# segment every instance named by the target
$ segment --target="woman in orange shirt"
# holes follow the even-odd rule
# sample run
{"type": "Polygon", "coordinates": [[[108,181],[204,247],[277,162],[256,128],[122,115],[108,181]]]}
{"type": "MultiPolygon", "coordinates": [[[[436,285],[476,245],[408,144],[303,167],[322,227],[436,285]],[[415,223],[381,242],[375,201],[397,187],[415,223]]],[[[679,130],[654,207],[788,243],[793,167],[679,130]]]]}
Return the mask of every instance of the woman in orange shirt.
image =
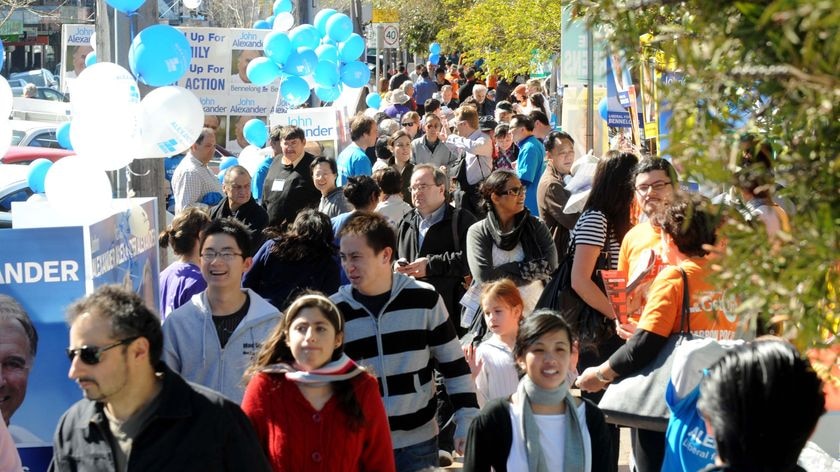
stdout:
{"type": "MultiPolygon", "coordinates": [[[[693,335],[718,339],[734,339],[737,324],[734,315],[727,308],[722,291],[714,289],[706,280],[712,271],[706,258],[709,252],[704,248],[715,245],[717,224],[715,215],[704,207],[706,202],[699,197],[681,196],[665,212],[662,227],[670,243],[669,259],[675,264],[664,269],[656,276],[649,289],[647,302],[633,336],[605,362],[598,366],[586,369],[577,381],[583,391],[598,392],[618,378],[633,374],[652,361],[666,343],[669,336],[680,331],[683,291],[689,290],[690,330],[693,335]],[[684,271],[688,287],[683,282],[684,271]]],[[[665,433],[634,429],[634,458],[640,471],[659,471],[664,457],[665,433]]]]}

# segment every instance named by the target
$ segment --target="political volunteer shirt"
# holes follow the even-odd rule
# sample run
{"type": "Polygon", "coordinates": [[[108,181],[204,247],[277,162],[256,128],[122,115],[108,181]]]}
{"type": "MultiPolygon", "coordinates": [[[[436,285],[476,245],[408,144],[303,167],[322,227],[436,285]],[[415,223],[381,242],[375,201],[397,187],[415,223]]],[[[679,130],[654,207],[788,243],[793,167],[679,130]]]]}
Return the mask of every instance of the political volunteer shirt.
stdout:
{"type": "Polygon", "coordinates": [[[263,201],[269,217],[269,226],[274,226],[286,222],[292,222],[299,212],[307,208],[317,208],[321,197],[320,192],[316,189],[312,180],[310,168],[314,156],[305,152],[303,156],[294,166],[283,164],[281,156],[275,157],[267,173],[263,188],[263,201]]]}

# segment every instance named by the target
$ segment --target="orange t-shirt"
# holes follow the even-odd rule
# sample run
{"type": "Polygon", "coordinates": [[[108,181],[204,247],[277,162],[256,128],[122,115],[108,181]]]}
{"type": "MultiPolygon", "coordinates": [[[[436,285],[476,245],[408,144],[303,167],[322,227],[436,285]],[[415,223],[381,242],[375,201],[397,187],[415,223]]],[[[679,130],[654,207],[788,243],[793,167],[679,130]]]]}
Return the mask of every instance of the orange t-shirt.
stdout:
{"type": "Polygon", "coordinates": [[[653,249],[657,256],[660,254],[661,234],[660,228],[652,225],[649,221],[645,221],[636,225],[627,232],[621,244],[618,261],[618,269],[627,273],[631,273],[640,255],[645,251],[649,249],[653,249]]]}
{"type": "Polygon", "coordinates": [[[647,295],[647,301],[637,327],[662,336],[667,336],[679,332],[682,309],[683,285],[680,267],[686,272],[690,295],[690,332],[696,336],[720,340],[725,339],[734,339],[737,323],[733,307],[728,307],[723,291],[715,289],[706,280],[710,272],[707,268],[707,261],[703,258],[697,257],[682,261],[678,266],[669,266],[663,269],[654,280],[647,295]]]}

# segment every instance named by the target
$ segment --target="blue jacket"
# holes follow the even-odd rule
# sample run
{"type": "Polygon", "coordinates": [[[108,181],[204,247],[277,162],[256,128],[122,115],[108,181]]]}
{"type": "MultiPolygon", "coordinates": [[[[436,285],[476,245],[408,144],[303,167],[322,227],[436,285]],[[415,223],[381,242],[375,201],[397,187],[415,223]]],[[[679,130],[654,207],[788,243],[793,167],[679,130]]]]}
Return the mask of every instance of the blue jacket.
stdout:
{"type": "Polygon", "coordinates": [[[532,135],[522,140],[518,143],[519,151],[516,167],[517,176],[525,187],[527,192],[526,195],[525,205],[533,215],[539,215],[539,210],[537,198],[537,188],[542,175],[546,168],[545,155],[545,147],[537,138],[532,135]]]}
{"type": "Polygon", "coordinates": [[[425,80],[421,77],[417,79],[414,85],[415,91],[414,97],[418,105],[424,105],[426,100],[432,98],[433,94],[438,92],[438,88],[434,81],[429,78],[425,79],[425,80]]]}

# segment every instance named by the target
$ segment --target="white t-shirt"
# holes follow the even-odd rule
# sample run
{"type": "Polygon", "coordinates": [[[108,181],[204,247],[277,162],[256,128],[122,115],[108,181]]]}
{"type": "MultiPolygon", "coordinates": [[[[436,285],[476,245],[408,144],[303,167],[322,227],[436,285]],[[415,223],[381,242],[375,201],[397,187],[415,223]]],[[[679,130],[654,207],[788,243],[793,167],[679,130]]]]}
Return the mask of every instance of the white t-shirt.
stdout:
{"type": "Polygon", "coordinates": [[[515,363],[511,349],[501,340],[494,336],[478,345],[476,352],[476,358],[482,360],[482,369],[477,375],[475,380],[478,403],[481,408],[490,400],[498,398],[506,398],[516,391],[519,381],[515,363]]]}
{"type": "MultiPolygon", "coordinates": [[[[562,471],[564,466],[564,456],[565,428],[566,415],[533,415],[540,431],[540,441],[541,449],[546,461],[547,470],[556,471],[562,471]]],[[[509,410],[512,426],[512,440],[510,452],[506,464],[507,470],[514,471],[528,470],[527,454],[524,441],[524,433],[522,427],[521,408],[515,408],[511,403],[509,410]]],[[[592,454],[591,439],[585,419],[586,404],[582,402],[577,408],[577,412],[581,425],[584,447],[585,463],[584,472],[591,472],[592,466],[592,454]]]]}

